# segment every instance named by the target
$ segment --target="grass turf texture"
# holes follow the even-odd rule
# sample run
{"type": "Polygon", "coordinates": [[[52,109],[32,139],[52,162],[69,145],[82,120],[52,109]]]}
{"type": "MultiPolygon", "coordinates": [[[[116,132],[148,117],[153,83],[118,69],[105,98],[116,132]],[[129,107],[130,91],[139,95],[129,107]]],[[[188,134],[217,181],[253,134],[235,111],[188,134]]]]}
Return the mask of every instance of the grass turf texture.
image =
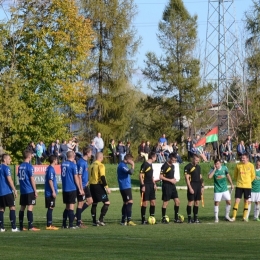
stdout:
{"type": "MultiPolygon", "coordinates": [[[[186,209],[186,191],[180,189],[179,194],[181,204],[179,213],[185,215],[185,224],[173,224],[173,201],[169,203],[166,214],[170,217],[170,224],[159,224],[161,217],[161,192],[157,190],[157,204],[155,216],[158,224],[141,226],[140,221],[140,193],[133,190],[134,203],[133,208],[133,219],[138,225],[133,227],[119,225],[122,204],[120,192],[112,192],[109,197],[111,202],[105,221],[108,224],[104,227],[91,227],[90,207],[82,215],[83,222],[88,225],[88,229],[48,231],[45,230],[46,220],[46,210],[44,206],[44,194],[40,193],[34,211],[34,225],[42,230],[38,232],[25,231],[18,233],[11,233],[8,216],[10,211],[6,208],[5,219],[5,226],[7,230],[5,233],[0,233],[0,259],[86,259],[157,259],[258,259],[257,254],[260,241],[259,233],[260,223],[252,220],[252,209],[251,214],[251,221],[247,223],[241,221],[243,208],[243,202],[239,206],[237,221],[233,223],[224,221],[225,205],[223,201],[220,205],[220,223],[214,223],[213,200],[213,189],[205,190],[205,207],[199,209],[199,217],[202,222],[201,224],[187,224],[186,209]]],[[[61,194],[59,194],[56,203],[56,207],[53,213],[54,225],[60,227],[63,209],[61,194]]],[[[100,204],[97,211],[99,215],[101,204],[100,204]]],[[[146,214],[148,218],[149,207],[146,214]]],[[[25,216],[25,223],[28,221],[25,216]]]]}

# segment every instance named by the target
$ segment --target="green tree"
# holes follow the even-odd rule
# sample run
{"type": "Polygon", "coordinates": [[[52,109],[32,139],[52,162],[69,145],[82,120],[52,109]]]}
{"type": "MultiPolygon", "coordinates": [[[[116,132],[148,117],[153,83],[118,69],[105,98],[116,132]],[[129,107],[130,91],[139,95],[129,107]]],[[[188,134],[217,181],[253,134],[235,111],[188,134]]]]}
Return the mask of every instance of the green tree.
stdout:
{"type": "Polygon", "coordinates": [[[161,116],[155,124],[163,128],[168,127],[168,131],[173,128],[177,129],[174,134],[180,142],[183,138],[184,120],[196,120],[196,108],[204,103],[203,98],[209,93],[209,87],[199,87],[200,79],[199,73],[200,69],[200,62],[194,55],[197,39],[197,16],[191,16],[186,9],[182,0],[170,0],[164,11],[162,19],[159,24],[158,40],[163,53],[159,58],[153,51],[146,54],[145,68],[143,69],[143,73],[149,81],[149,86],[154,92],[154,96],[151,100],[152,103],[160,97],[161,116]]]}
{"type": "MultiPolygon", "coordinates": [[[[26,113],[27,122],[26,129],[16,132],[17,136],[17,140],[6,145],[12,150],[21,150],[31,140],[37,141],[42,138],[46,143],[58,137],[65,137],[69,134],[68,128],[71,123],[77,119],[77,115],[84,113],[86,104],[87,95],[89,87],[86,81],[91,64],[88,58],[94,36],[91,21],[79,14],[75,1],[67,0],[37,1],[30,0],[26,1],[18,1],[18,4],[12,7],[11,12],[11,18],[6,25],[11,29],[4,45],[4,53],[11,62],[1,68],[4,71],[14,71],[13,75],[19,79],[18,84],[18,94],[20,103],[17,103],[17,109],[26,113]]],[[[10,126],[8,131],[13,132],[10,126]]],[[[6,86],[5,82],[1,83],[6,86]]]]}
{"type": "Polygon", "coordinates": [[[97,131],[101,131],[106,142],[111,138],[124,138],[126,132],[129,130],[130,122],[128,114],[134,101],[133,98],[130,81],[133,73],[133,68],[134,62],[132,58],[136,52],[138,47],[139,41],[136,37],[136,32],[132,24],[134,18],[136,13],[136,7],[133,0],[99,0],[95,1],[87,0],[81,0],[82,8],[86,17],[91,20],[97,36],[92,51],[92,58],[94,65],[93,73],[90,76],[90,82],[93,87],[93,92],[92,96],[96,102],[92,118],[90,118],[91,123],[90,132],[91,137],[97,131]]]}

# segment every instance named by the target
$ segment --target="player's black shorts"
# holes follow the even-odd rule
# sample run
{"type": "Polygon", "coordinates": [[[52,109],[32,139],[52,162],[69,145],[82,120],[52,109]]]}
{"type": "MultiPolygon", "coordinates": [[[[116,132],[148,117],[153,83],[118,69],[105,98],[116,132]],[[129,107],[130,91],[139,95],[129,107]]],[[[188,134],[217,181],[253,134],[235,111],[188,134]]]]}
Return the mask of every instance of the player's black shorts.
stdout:
{"type": "Polygon", "coordinates": [[[194,194],[192,194],[189,192],[189,188],[187,191],[187,197],[188,201],[200,201],[201,199],[201,182],[195,182],[191,183],[191,186],[194,191],[194,194]]]}
{"type": "Polygon", "coordinates": [[[93,200],[94,203],[102,202],[106,202],[109,201],[108,196],[104,187],[102,184],[90,184],[90,190],[93,200]]]}
{"type": "Polygon", "coordinates": [[[15,206],[15,199],[13,193],[8,194],[3,196],[0,196],[0,207],[2,208],[15,206]]]}
{"type": "Polygon", "coordinates": [[[63,191],[63,203],[66,204],[75,204],[76,202],[77,195],[77,191],[75,190],[76,191],[71,191],[67,192],[63,191]]]}
{"type": "Polygon", "coordinates": [[[170,199],[174,199],[178,198],[178,192],[177,194],[176,186],[173,184],[164,182],[162,185],[162,200],[165,201],[169,201],[170,199]]]}
{"type": "Polygon", "coordinates": [[[79,194],[79,190],[77,190],[77,198],[78,202],[82,202],[83,201],[87,198],[93,197],[91,195],[90,188],[87,186],[85,186],[84,189],[84,194],[86,195],[81,195],[79,194]]]}
{"type": "Polygon", "coordinates": [[[242,188],[236,187],[235,192],[235,198],[237,198],[241,199],[243,194],[244,194],[244,199],[246,199],[246,200],[250,198],[251,198],[251,189],[249,188],[242,188]]]}
{"type": "Polygon", "coordinates": [[[51,195],[50,197],[45,197],[45,207],[48,208],[54,208],[55,206],[55,197],[54,199],[51,195]]]}
{"type": "Polygon", "coordinates": [[[20,197],[20,205],[23,206],[32,205],[36,205],[36,200],[35,193],[33,192],[31,193],[25,194],[21,194],[20,197]]]}
{"type": "Polygon", "coordinates": [[[131,188],[127,188],[129,189],[120,190],[121,195],[124,202],[128,202],[128,201],[132,200],[132,192],[131,188]]]}
{"type": "MultiPolygon", "coordinates": [[[[145,186],[145,191],[143,195],[143,201],[149,201],[154,200],[156,199],[154,185],[153,183],[149,184],[144,184],[145,186]]],[[[142,187],[140,187],[140,192],[142,195],[142,187]]]]}

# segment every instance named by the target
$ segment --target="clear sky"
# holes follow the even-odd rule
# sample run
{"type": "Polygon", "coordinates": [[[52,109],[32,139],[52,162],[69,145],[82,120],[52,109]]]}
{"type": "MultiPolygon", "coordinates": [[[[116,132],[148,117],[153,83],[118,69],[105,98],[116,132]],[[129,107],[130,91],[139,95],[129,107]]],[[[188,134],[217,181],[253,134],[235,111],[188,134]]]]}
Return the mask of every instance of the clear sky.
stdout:
{"type": "MultiPolygon", "coordinates": [[[[158,31],[158,24],[162,17],[162,15],[166,5],[169,3],[169,0],[134,0],[138,8],[138,13],[134,22],[134,25],[138,31],[139,34],[142,38],[142,42],[137,57],[137,67],[142,68],[144,67],[144,63],[145,55],[148,51],[152,51],[160,55],[161,51],[157,41],[156,34],[158,31]]],[[[184,4],[186,8],[187,8],[191,15],[198,15],[198,33],[199,41],[203,49],[202,52],[203,54],[205,50],[206,34],[207,24],[208,4],[208,0],[183,0],[184,4]]],[[[238,32],[244,25],[243,20],[245,20],[244,13],[249,10],[252,5],[252,0],[234,0],[233,7],[234,11],[234,15],[236,19],[236,24],[238,28],[238,32]]],[[[142,91],[146,93],[150,92],[146,86],[148,82],[144,81],[140,71],[136,72],[134,81],[138,79],[142,80],[142,91]]]]}

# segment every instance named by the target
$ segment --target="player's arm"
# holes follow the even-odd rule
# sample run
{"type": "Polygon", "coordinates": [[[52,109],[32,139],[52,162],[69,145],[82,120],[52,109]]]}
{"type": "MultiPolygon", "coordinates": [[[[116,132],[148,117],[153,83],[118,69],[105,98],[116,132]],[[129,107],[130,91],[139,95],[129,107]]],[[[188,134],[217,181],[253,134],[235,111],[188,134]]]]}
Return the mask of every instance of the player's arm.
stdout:
{"type": "Polygon", "coordinates": [[[83,190],[82,181],[83,166],[79,164],[78,163],[77,168],[78,172],[79,184],[81,190],[83,190]]]}
{"type": "Polygon", "coordinates": [[[84,193],[84,192],[81,187],[80,185],[79,176],[77,173],[75,174],[74,175],[74,180],[76,185],[78,189],[80,194],[83,195],[84,193]]]}
{"type": "Polygon", "coordinates": [[[154,189],[157,190],[157,186],[154,178],[153,176],[154,189]]]}
{"type": "Polygon", "coordinates": [[[255,178],[256,178],[254,166],[252,164],[251,171],[251,181],[252,183],[255,178]]]}
{"type": "Polygon", "coordinates": [[[187,185],[187,187],[190,193],[193,194],[194,192],[194,191],[191,186],[190,181],[190,175],[187,173],[185,173],[185,181],[187,185]]]}
{"type": "Polygon", "coordinates": [[[52,191],[52,197],[55,198],[56,198],[56,193],[54,187],[52,178],[51,180],[50,178],[49,183],[50,187],[52,191]]]}
{"type": "Polygon", "coordinates": [[[200,174],[201,188],[201,194],[205,193],[204,192],[204,180],[201,174],[200,174]]]}
{"type": "Polygon", "coordinates": [[[38,193],[37,193],[35,180],[33,176],[30,177],[31,184],[35,194],[35,198],[39,197],[38,196],[38,193]]]}
{"type": "Polygon", "coordinates": [[[234,170],[234,178],[237,182],[238,173],[237,164],[234,170]]]}
{"type": "Polygon", "coordinates": [[[213,170],[212,168],[208,174],[208,178],[210,179],[213,178],[214,175],[216,171],[216,167],[213,168],[213,170]]]}
{"type": "Polygon", "coordinates": [[[15,187],[12,179],[11,176],[7,176],[7,180],[10,186],[13,191],[15,197],[17,197],[17,191],[15,187]]]}
{"type": "Polygon", "coordinates": [[[104,165],[100,165],[99,167],[99,171],[100,177],[102,184],[104,187],[107,193],[110,194],[111,192],[111,191],[108,186],[105,175],[105,169],[104,165]]]}
{"type": "Polygon", "coordinates": [[[175,178],[174,179],[170,179],[165,177],[163,172],[161,172],[160,175],[160,180],[169,182],[173,184],[175,184],[177,182],[175,178]]]}
{"type": "Polygon", "coordinates": [[[232,179],[229,173],[227,173],[226,176],[231,186],[231,190],[235,189],[234,188],[234,186],[232,180],[232,179]]]}

